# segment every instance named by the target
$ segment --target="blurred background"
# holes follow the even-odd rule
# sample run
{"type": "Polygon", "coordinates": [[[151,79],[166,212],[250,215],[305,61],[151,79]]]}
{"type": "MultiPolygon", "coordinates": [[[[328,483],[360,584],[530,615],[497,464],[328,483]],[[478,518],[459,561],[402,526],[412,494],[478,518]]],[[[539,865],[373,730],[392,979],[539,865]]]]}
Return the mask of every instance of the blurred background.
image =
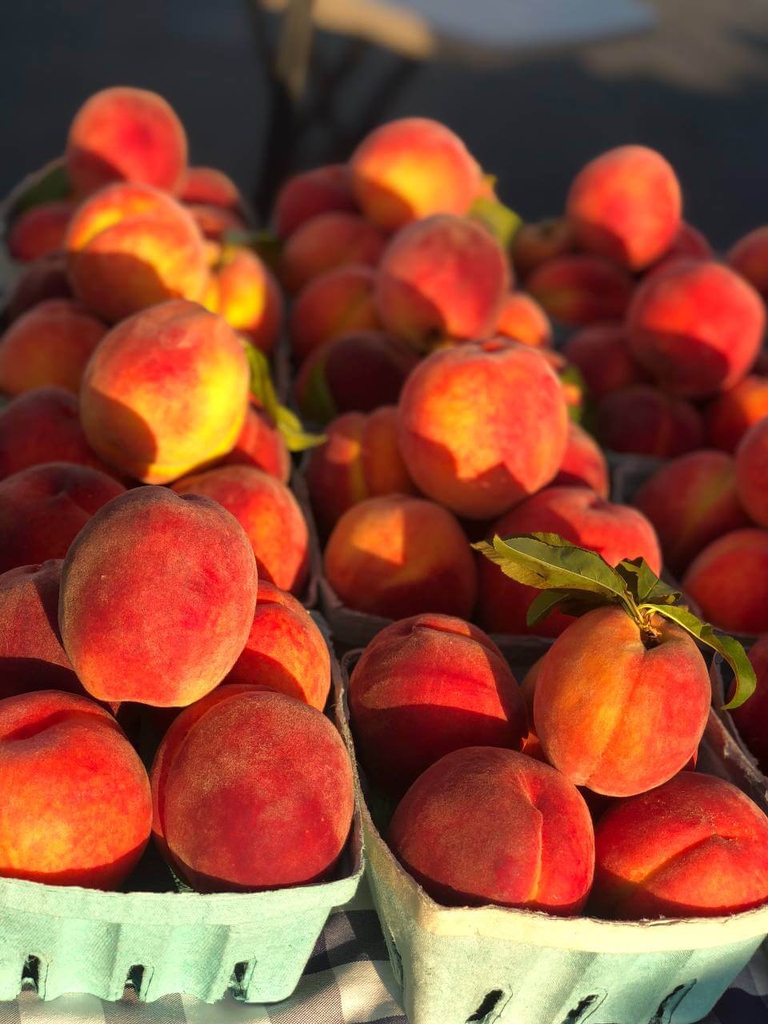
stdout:
{"type": "MultiPolygon", "coordinates": [[[[561,24],[554,13],[549,26],[527,22],[533,9],[545,23],[549,6],[542,0],[436,0],[423,4],[410,53],[320,30],[313,36],[311,71],[293,146],[289,145],[286,110],[276,109],[268,69],[282,23],[255,0],[130,0],[37,0],[33,3],[4,4],[0,56],[0,94],[3,98],[0,143],[0,193],[4,194],[20,177],[63,150],[67,123],[87,96],[106,85],[129,84],[157,90],[172,103],[188,130],[193,162],[221,166],[252,196],[265,176],[345,157],[371,123],[414,113],[439,119],[459,133],[487,171],[498,175],[500,198],[530,219],[558,213],[573,173],[598,152],[625,142],[641,142],[660,149],[674,165],[684,186],[686,219],[704,231],[716,247],[723,248],[768,217],[768,5],[765,0],[659,0],[644,5],[656,21],[651,29],[642,31],[643,14],[617,0],[605,0],[598,8],[613,9],[606,39],[599,40],[600,9],[586,30],[590,42],[579,42],[578,26],[561,24]],[[436,45],[428,34],[456,11],[452,42],[436,45]]],[[[588,0],[570,0],[574,11],[588,12],[588,0]]]]}

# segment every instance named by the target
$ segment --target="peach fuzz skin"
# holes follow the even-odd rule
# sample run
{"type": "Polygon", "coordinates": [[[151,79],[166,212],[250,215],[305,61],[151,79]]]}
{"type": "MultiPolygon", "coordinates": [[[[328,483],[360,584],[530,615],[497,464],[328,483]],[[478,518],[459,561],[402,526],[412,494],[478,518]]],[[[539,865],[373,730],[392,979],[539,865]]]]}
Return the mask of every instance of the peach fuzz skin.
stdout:
{"type": "Polygon", "coordinates": [[[396,493],[407,494],[415,490],[402,460],[397,443],[397,409],[392,406],[383,406],[368,414],[351,412],[334,419],[325,429],[327,442],[311,451],[306,469],[305,477],[313,510],[321,536],[327,536],[342,514],[354,505],[368,498],[396,493]]]}
{"type": "Polygon", "coordinates": [[[631,796],[660,785],[682,770],[697,749],[707,722],[711,693],[708,668],[692,637],[683,629],[656,615],[652,623],[656,634],[652,642],[622,608],[600,607],[576,619],[556,640],[542,661],[536,681],[534,700],[534,728],[547,760],[575,784],[607,796],[631,796]]]}
{"type": "Polygon", "coordinates": [[[567,409],[559,379],[537,351],[502,338],[436,352],[422,361],[409,377],[402,392],[399,407],[399,443],[403,460],[414,483],[428,496],[468,519],[487,519],[500,514],[553,479],[562,463],[567,441],[567,409]]]}
{"type": "Polygon", "coordinates": [[[147,483],[166,483],[229,453],[235,445],[245,422],[251,376],[242,343],[223,319],[190,302],[175,300],[147,309],[122,322],[104,338],[84,372],[80,396],[81,420],[88,442],[99,456],[126,474],[147,483]]]}
{"type": "Polygon", "coordinates": [[[77,394],[85,367],[95,348],[109,329],[78,303],[68,299],[50,299],[35,306],[13,322],[0,337],[0,391],[13,396],[40,387],[53,386],[66,388],[77,394]]]}
{"type": "Polygon", "coordinates": [[[586,903],[594,872],[594,832],[587,805],[575,787],[553,768],[514,751],[488,747],[469,747],[451,753],[430,767],[414,784],[397,807],[389,828],[388,840],[396,857],[434,900],[448,906],[480,906],[488,903],[541,911],[560,916],[578,915],[586,903]]]}
{"type": "Polygon", "coordinates": [[[639,384],[611,391],[600,399],[595,408],[595,433],[602,446],[613,451],[655,456],[661,458],[672,458],[700,448],[704,442],[704,422],[698,409],[687,400],[667,394],[650,385],[639,384]]]}
{"type": "Polygon", "coordinates": [[[259,349],[266,354],[272,354],[283,326],[284,316],[284,303],[276,278],[256,254],[242,247],[224,245],[217,248],[211,268],[211,276],[204,304],[211,312],[221,315],[237,333],[245,336],[259,349]]]}
{"type": "Polygon", "coordinates": [[[29,309],[48,299],[73,297],[67,273],[67,257],[65,252],[57,252],[32,262],[23,267],[13,283],[8,288],[6,311],[8,321],[12,322],[29,309]]]}
{"type": "Polygon", "coordinates": [[[336,523],[325,548],[324,567],[327,581],[344,604],[360,611],[396,619],[426,612],[437,612],[467,618],[471,615],[477,592],[477,572],[467,539],[457,521],[449,511],[431,501],[400,494],[394,494],[366,499],[347,510],[336,523]]]}
{"type": "Polygon", "coordinates": [[[739,501],[736,485],[735,461],[723,451],[701,450],[680,457],[662,467],[648,479],[634,496],[632,503],[644,513],[656,529],[661,545],[665,565],[679,578],[698,552],[720,536],[750,523],[739,501]]]}
{"type": "Polygon", "coordinates": [[[523,292],[510,292],[505,299],[496,323],[495,333],[536,348],[550,348],[553,342],[552,326],[546,314],[539,304],[530,296],[523,292]]]}
{"type": "Polygon", "coordinates": [[[257,601],[253,622],[246,645],[224,682],[255,685],[283,693],[322,711],[327,701],[331,683],[330,653],[323,635],[307,611],[294,597],[262,579],[259,583],[257,601]]]}
{"type": "Polygon", "coordinates": [[[173,484],[173,491],[183,495],[201,495],[216,502],[233,515],[245,532],[251,545],[260,577],[287,591],[300,593],[306,581],[309,567],[309,537],[307,524],[293,493],[281,482],[271,475],[250,466],[230,465],[186,477],[173,484]]]}
{"type": "Polygon", "coordinates": [[[271,418],[262,407],[251,402],[248,406],[245,422],[233,449],[229,453],[216,463],[216,466],[229,465],[248,465],[266,472],[287,485],[291,471],[291,458],[283,437],[271,418]]]}
{"type": "Polygon", "coordinates": [[[520,750],[528,727],[524,700],[515,679],[498,648],[480,629],[458,618],[443,615],[423,614],[395,622],[375,636],[352,671],[348,691],[352,726],[360,759],[373,786],[397,798],[431,765],[450,752],[469,746],[494,746],[520,750]]]}
{"type": "Polygon", "coordinates": [[[346,844],[352,820],[354,797],[352,769],[342,739],[330,721],[317,710],[287,696],[246,686],[223,686],[178,717],[164,738],[152,766],[153,836],[161,850],[193,888],[205,892],[264,890],[319,882],[331,876],[346,844]]]}
{"type": "Polygon", "coordinates": [[[386,244],[386,238],[378,228],[357,214],[344,212],[327,212],[305,221],[287,240],[281,254],[279,268],[279,277],[285,289],[292,294],[297,293],[315,278],[335,268],[347,265],[360,265],[377,266],[380,260],[386,244]]]}
{"type": "Polygon", "coordinates": [[[739,734],[753,756],[757,759],[759,768],[764,774],[768,768],[768,730],[766,726],[768,721],[768,636],[761,636],[748,652],[748,657],[757,677],[757,687],[752,696],[743,704],[730,712],[739,734]]]}
{"type": "Polygon", "coordinates": [[[701,618],[726,631],[753,634],[768,632],[768,530],[753,528],[743,528],[724,535],[713,541],[697,555],[688,568],[682,582],[685,591],[701,610],[701,618]]]}
{"type": "Polygon", "coordinates": [[[714,447],[730,453],[735,452],[742,438],[753,425],[768,415],[768,378],[749,374],[732,388],[715,397],[706,407],[704,413],[708,443],[714,447]]]}
{"type": "Polygon", "coordinates": [[[638,287],[627,315],[630,345],[634,357],[669,393],[688,398],[706,398],[733,386],[748,373],[759,352],[765,327],[765,309],[759,294],[744,280],[726,266],[707,260],[678,259],[667,268],[652,275],[638,287]]]}
{"type": "Polygon", "coordinates": [[[526,289],[551,317],[570,327],[586,326],[598,322],[623,318],[632,298],[633,281],[626,271],[605,259],[589,254],[578,253],[563,255],[542,264],[526,279],[526,289]]]}
{"type": "Polygon", "coordinates": [[[718,916],[739,913],[768,901],[768,819],[756,804],[732,784],[714,776],[685,771],[661,787],[609,807],[595,828],[596,862],[594,883],[588,910],[601,916],[623,920],[718,916]]]}
{"type": "Polygon", "coordinates": [[[64,248],[64,242],[70,218],[74,209],[74,203],[68,200],[60,200],[37,204],[14,219],[7,237],[7,245],[10,256],[15,260],[26,263],[54,253],[64,248]]]}
{"type": "Polygon", "coordinates": [[[353,153],[350,162],[353,192],[364,215],[386,230],[395,230],[406,224],[439,213],[462,215],[468,212],[481,187],[481,170],[460,138],[444,125],[430,119],[413,117],[396,120],[380,126],[366,136],[353,153]]]}
{"type": "Polygon", "coordinates": [[[155,92],[128,87],[112,87],[96,93],[90,97],[77,113],[70,127],[65,157],[67,172],[77,193],[85,196],[114,181],[127,181],[147,184],[172,192],[181,186],[185,175],[187,159],[187,140],[183,125],[169,104],[155,92]]]}
{"type": "Polygon", "coordinates": [[[768,225],[756,228],[736,242],[727,255],[727,261],[731,268],[752,285],[764,299],[768,299],[768,225]]]}
{"type": "Polygon", "coordinates": [[[253,620],[258,584],[257,570],[248,538],[233,516],[214,502],[196,495],[180,497],[164,487],[138,487],[117,497],[94,516],[69,549],[62,572],[58,621],[65,650],[83,685],[95,698],[111,702],[128,700],[160,707],[177,707],[193,703],[220,683],[234,665],[247,640],[253,620]]]}
{"type": "MultiPolygon", "coordinates": [[[[540,532],[554,533],[571,543],[597,552],[612,566],[624,559],[643,556],[655,573],[661,572],[662,560],[658,540],[650,522],[636,509],[606,501],[590,490],[582,487],[548,487],[519,504],[491,526],[487,533],[488,539],[540,532]]],[[[556,610],[533,628],[526,625],[527,610],[539,591],[506,577],[497,565],[478,555],[479,577],[479,597],[477,615],[479,623],[490,632],[557,636],[574,620],[556,610]]]]}
{"type": "Polygon", "coordinates": [[[736,474],[739,497],[747,513],[757,525],[768,527],[768,468],[766,457],[768,450],[768,419],[762,419],[749,429],[742,439],[736,451],[736,474]]]}
{"type": "Polygon", "coordinates": [[[239,212],[242,204],[242,198],[238,188],[231,178],[219,169],[202,166],[187,167],[177,196],[183,203],[204,204],[239,212]]]}
{"type": "Polygon", "coordinates": [[[661,155],[647,146],[630,145],[612,149],[589,162],[578,174],[571,185],[566,202],[567,218],[573,228],[578,244],[586,250],[608,258],[632,271],[640,271],[664,255],[673,243],[681,226],[682,197],[680,186],[673,169],[661,155]]]}
{"type": "Polygon", "coordinates": [[[568,421],[568,438],[565,453],[558,472],[550,486],[583,486],[591,489],[603,499],[608,499],[610,484],[608,464],[596,440],[574,421],[568,421]]]}
{"type": "Polygon", "coordinates": [[[647,381],[649,376],[638,364],[630,352],[627,330],[622,322],[606,322],[593,324],[571,335],[563,348],[563,353],[577,368],[581,374],[592,398],[597,399],[610,392],[647,381]]]}
{"type": "Polygon", "coordinates": [[[118,889],[140,858],[150,835],[152,808],[149,781],[141,761],[110,714],[85,697],[49,690],[0,700],[0,782],[4,795],[0,834],[0,875],[57,885],[72,885],[102,889],[118,889]]]}
{"type": "Polygon", "coordinates": [[[286,181],[277,194],[273,214],[276,234],[285,240],[307,221],[321,214],[335,212],[357,213],[358,209],[352,191],[351,176],[347,165],[335,164],[320,167],[296,174],[286,181]]]}
{"type": "Polygon", "coordinates": [[[381,325],[374,304],[375,271],[369,266],[352,264],[333,269],[313,279],[297,296],[290,315],[289,330],[293,352],[299,363],[329,340],[353,331],[377,330],[381,325]]]}
{"type": "Polygon", "coordinates": [[[484,226],[470,219],[446,214],[438,214],[406,226],[394,235],[382,256],[375,288],[375,299],[378,315],[385,329],[420,348],[444,339],[473,340],[489,337],[493,332],[511,283],[508,261],[500,245],[484,226]]]}

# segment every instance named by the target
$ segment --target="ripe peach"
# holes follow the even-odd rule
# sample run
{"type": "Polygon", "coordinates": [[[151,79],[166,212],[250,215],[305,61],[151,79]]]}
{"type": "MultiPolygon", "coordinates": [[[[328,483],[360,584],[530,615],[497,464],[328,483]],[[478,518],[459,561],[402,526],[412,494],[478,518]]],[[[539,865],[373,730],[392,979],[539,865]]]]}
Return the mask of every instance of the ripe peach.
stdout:
{"type": "Polygon", "coordinates": [[[420,776],[397,807],[389,827],[388,840],[397,858],[433,899],[446,905],[477,906],[490,903],[541,911],[560,916],[576,915],[586,903],[594,871],[594,832],[587,805],[574,786],[553,768],[514,751],[489,747],[468,747],[445,756],[420,776]]]}
{"type": "Polygon", "coordinates": [[[291,471],[291,457],[282,435],[271,418],[262,407],[253,402],[249,403],[244,425],[232,451],[216,463],[216,465],[247,465],[264,471],[284,483],[288,482],[291,471]]]}
{"type": "Polygon", "coordinates": [[[373,299],[375,272],[370,266],[352,264],[333,269],[311,280],[297,296],[291,311],[289,327],[292,349],[297,359],[301,361],[326,342],[341,335],[356,331],[377,330],[380,326],[373,299]]]}
{"type": "Polygon", "coordinates": [[[273,352],[283,326],[284,304],[280,289],[274,276],[258,256],[246,248],[226,245],[218,248],[211,269],[211,280],[204,305],[212,312],[219,314],[238,333],[246,336],[255,346],[268,355],[273,352]]]}
{"type": "Polygon", "coordinates": [[[756,228],[735,243],[727,255],[727,263],[752,286],[764,299],[768,299],[768,225],[756,228]]]}
{"type": "Polygon", "coordinates": [[[7,245],[10,256],[15,260],[26,263],[54,253],[63,249],[69,221],[75,205],[71,200],[57,200],[38,204],[25,211],[13,220],[7,239],[7,245]]]}
{"type": "Polygon", "coordinates": [[[385,237],[380,230],[357,214],[344,212],[331,212],[318,215],[304,222],[287,240],[281,254],[279,272],[281,283],[292,294],[302,289],[313,279],[334,268],[352,264],[376,266],[380,261],[386,242],[385,237]]]}
{"type": "Polygon", "coordinates": [[[16,319],[0,337],[0,390],[13,396],[39,387],[52,386],[63,387],[77,394],[85,366],[96,347],[107,331],[107,327],[78,303],[69,299],[46,299],[16,319]]]}
{"type": "Polygon", "coordinates": [[[67,258],[65,253],[58,252],[34,261],[26,265],[8,290],[6,314],[9,321],[13,321],[26,311],[44,300],[56,298],[70,298],[72,293],[67,272],[67,258]]]}
{"type": "Polygon", "coordinates": [[[243,202],[238,188],[229,176],[218,169],[200,166],[186,168],[178,194],[178,198],[185,203],[210,205],[238,212],[243,202]]]}
{"type": "Polygon", "coordinates": [[[723,451],[701,450],[681,456],[662,467],[647,480],[633,498],[633,504],[645,514],[656,529],[661,545],[665,565],[678,577],[700,551],[719,536],[750,524],[739,502],[736,485],[735,461],[723,451]]]}
{"type": "Polygon", "coordinates": [[[755,528],[743,528],[721,536],[703,549],[691,563],[682,581],[684,590],[699,607],[703,619],[724,630],[756,634],[768,631],[768,531],[755,528]]]}
{"type": "Polygon", "coordinates": [[[106,889],[118,888],[137,863],[149,838],[152,814],[151,794],[146,770],[111,714],[83,696],[47,690],[0,700],[0,784],[4,793],[2,819],[0,823],[0,876],[25,879],[50,884],[106,889]]]}
{"type": "Polygon", "coordinates": [[[294,175],[283,184],[276,198],[273,216],[276,234],[285,240],[307,221],[319,215],[332,212],[357,213],[358,209],[352,190],[351,175],[346,164],[335,164],[320,167],[294,175]]]}
{"type": "Polygon", "coordinates": [[[768,526],[768,463],[767,459],[768,447],[768,419],[761,419],[745,433],[736,451],[736,479],[739,498],[743,507],[754,522],[761,526],[768,526]]]}
{"type": "Polygon", "coordinates": [[[331,339],[310,354],[301,366],[295,382],[295,392],[300,409],[306,418],[321,424],[342,413],[355,411],[370,412],[384,405],[397,403],[405,380],[418,362],[418,356],[408,343],[394,336],[378,331],[357,331],[331,339]]]}
{"type": "Polygon", "coordinates": [[[649,379],[647,374],[634,358],[629,347],[628,333],[623,323],[606,322],[593,324],[571,335],[563,348],[563,353],[579,370],[592,397],[598,399],[610,392],[636,384],[644,383],[649,379]]]}
{"type": "Polygon", "coordinates": [[[412,371],[403,389],[399,407],[399,442],[403,460],[414,482],[426,494],[467,518],[486,519],[502,513],[515,503],[546,485],[557,473],[565,451],[567,436],[567,411],[560,382],[539,351],[499,338],[480,343],[470,343],[433,353],[412,371]]]}
{"type": "Polygon", "coordinates": [[[577,175],[571,185],[566,202],[567,217],[574,230],[578,244],[587,251],[606,257],[632,271],[642,270],[666,253],[675,240],[681,225],[682,198],[680,185],[672,167],[659,153],[645,146],[627,145],[606,152],[589,162],[577,175]]]}
{"type": "Polygon", "coordinates": [[[765,310],[759,294],[732,270],[713,261],[678,259],[665,270],[651,275],[637,288],[627,319],[631,348],[634,356],[668,391],[683,397],[704,398],[731,387],[747,374],[759,351],[765,326],[765,310]]]}
{"type": "Polygon", "coordinates": [[[768,901],[768,820],[760,808],[733,785],[714,776],[684,771],[662,786],[619,803],[607,810],[596,827],[596,869],[589,911],[605,917],[627,920],[651,918],[723,916],[744,911],[768,901]]]}
{"type": "Polygon", "coordinates": [[[367,135],[352,154],[350,165],[354,195],[364,215],[384,229],[395,230],[411,222],[442,213],[462,215],[467,213],[480,188],[481,170],[459,137],[443,124],[426,118],[404,118],[379,126],[367,135]]]}
{"type": "Polygon", "coordinates": [[[313,510],[321,534],[326,537],[345,510],[367,498],[396,493],[406,494],[415,490],[400,455],[397,443],[397,409],[391,406],[383,406],[366,415],[358,412],[346,413],[333,420],[325,429],[327,442],[311,451],[306,470],[306,481],[313,510]]]}
{"type": "Polygon", "coordinates": [[[102,506],[125,490],[115,479],[93,468],[66,463],[45,463],[27,468],[4,479],[0,484],[0,572],[65,556],[70,545],[81,529],[102,506]]]}
{"type": "Polygon", "coordinates": [[[344,849],[350,829],[354,805],[352,769],[342,739],[330,721],[317,710],[283,694],[241,686],[224,686],[181,714],[169,729],[156,755],[151,774],[154,811],[153,832],[156,842],[184,879],[198,891],[268,890],[325,880],[331,876],[344,849]]]}
{"type": "Polygon", "coordinates": [[[81,194],[89,194],[114,181],[139,182],[172,192],[181,186],[186,171],[187,155],[187,141],[183,126],[170,105],[156,93],[129,87],[113,87],[98,92],[91,96],[76,114],[69,131],[66,152],[66,170],[76,191],[81,194]]]}
{"type": "Polygon", "coordinates": [[[732,388],[719,395],[710,402],[704,412],[708,441],[713,446],[729,452],[735,452],[740,442],[751,426],[768,415],[768,377],[749,375],[741,380],[732,388]]]}
{"type": "Polygon", "coordinates": [[[348,692],[352,727],[361,761],[372,783],[385,793],[399,798],[427,768],[448,753],[469,746],[505,747],[520,750],[527,731],[527,715],[522,694],[500,651],[486,634],[463,620],[446,615],[422,614],[398,621],[381,631],[367,646],[350,679],[348,692]]]}
{"type": "Polygon", "coordinates": [[[536,682],[534,701],[534,727],[548,761],[575,784],[608,796],[631,796],[663,784],[683,768],[697,749],[707,722],[711,693],[708,668],[694,640],[684,629],[657,615],[643,631],[623,609],[607,605],[584,614],[561,633],[543,659],[536,682]]]}
{"type": "Polygon", "coordinates": [[[62,572],[58,621],[64,647],[81,682],[91,695],[106,701],[133,701],[162,707],[179,707],[198,700],[221,682],[240,655],[252,625],[257,593],[257,570],[248,538],[236,520],[217,503],[197,496],[180,497],[168,489],[148,486],[128,491],[106,505],[77,536],[66,557],[62,572]]]}
{"type": "Polygon", "coordinates": [[[228,453],[234,447],[244,423],[251,377],[241,342],[224,320],[193,303],[176,299],[137,313],[112,329],[103,340],[85,370],[80,395],[81,420],[88,442],[98,455],[128,475],[149,483],[169,482],[228,453]]]}
{"type": "Polygon", "coordinates": [[[712,260],[715,255],[706,237],[697,229],[683,221],[677,234],[672,244],[663,257],[649,268],[648,273],[653,273],[661,268],[669,265],[674,260],[680,257],[690,257],[707,260],[712,260]]]}
{"type": "Polygon", "coordinates": [[[595,433],[602,446],[613,451],[671,458],[700,448],[704,442],[704,424],[700,413],[690,402],[664,393],[649,385],[639,384],[612,391],[601,398],[595,409],[595,433]]]}
{"type": "Polygon", "coordinates": [[[204,238],[212,242],[223,243],[228,232],[243,232],[247,229],[244,220],[235,212],[218,206],[200,203],[184,203],[185,207],[192,217],[204,238]]]}
{"type": "Polygon", "coordinates": [[[376,282],[375,297],[379,317],[385,329],[421,347],[446,337],[461,340],[486,338],[492,334],[511,282],[507,258],[500,245],[485,227],[475,221],[446,214],[439,214],[407,226],[394,236],[382,258],[376,282]]]}
{"type": "Polygon", "coordinates": [[[308,547],[309,541],[308,528],[300,508],[291,491],[273,476],[247,465],[230,465],[186,477],[173,484],[173,490],[182,495],[201,495],[216,502],[232,514],[244,530],[252,547],[260,577],[287,591],[299,593],[306,582],[309,565],[308,547]]]}
{"type": "Polygon", "coordinates": [[[575,422],[568,421],[568,438],[565,453],[558,473],[552,482],[552,486],[580,486],[591,488],[602,498],[607,499],[609,495],[610,483],[608,465],[601,449],[593,437],[575,422]]]}
{"type": "Polygon", "coordinates": [[[257,602],[253,623],[244,649],[224,682],[251,684],[284,693],[322,711],[325,706],[331,686],[330,652],[323,635],[308,612],[294,597],[262,579],[259,583],[257,602]]]}
{"type": "Polygon", "coordinates": [[[540,304],[550,316],[569,326],[583,326],[606,320],[622,319],[632,299],[633,283],[631,277],[620,267],[598,256],[577,253],[558,257],[539,266],[526,280],[526,289],[540,304]]]}
{"type": "Polygon", "coordinates": [[[440,612],[465,618],[471,615],[477,592],[477,571],[467,540],[455,518],[441,506],[424,499],[398,494],[368,498],[349,508],[336,523],[325,550],[324,563],[326,579],[344,604],[357,610],[396,619],[426,612],[440,612]]]}
{"type": "Polygon", "coordinates": [[[550,347],[553,341],[552,326],[546,314],[539,304],[530,296],[523,292],[511,292],[506,297],[496,324],[495,333],[537,348],[550,347]]]}
{"type": "Polygon", "coordinates": [[[742,705],[734,709],[730,713],[742,739],[758,762],[760,769],[764,775],[768,764],[768,728],[766,728],[766,718],[768,714],[768,636],[764,635],[748,650],[748,657],[757,677],[757,687],[752,696],[742,705]]]}
{"type": "Polygon", "coordinates": [[[515,235],[511,252],[512,260],[515,272],[524,280],[539,266],[558,257],[574,251],[576,243],[572,227],[565,218],[553,218],[537,222],[523,224],[515,235]]]}
{"type": "MultiPolygon", "coordinates": [[[[654,528],[643,514],[630,507],[609,502],[584,487],[559,487],[546,488],[518,505],[491,526],[486,535],[490,538],[497,534],[502,537],[540,532],[557,534],[570,543],[598,552],[610,565],[617,565],[622,559],[642,556],[656,573],[661,571],[662,558],[654,528]]],[[[479,586],[478,621],[489,632],[558,636],[573,619],[556,610],[534,628],[526,625],[527,610],[538,592],[505,576],[497,565],[482,557],[479,561],[479,586]]]]}

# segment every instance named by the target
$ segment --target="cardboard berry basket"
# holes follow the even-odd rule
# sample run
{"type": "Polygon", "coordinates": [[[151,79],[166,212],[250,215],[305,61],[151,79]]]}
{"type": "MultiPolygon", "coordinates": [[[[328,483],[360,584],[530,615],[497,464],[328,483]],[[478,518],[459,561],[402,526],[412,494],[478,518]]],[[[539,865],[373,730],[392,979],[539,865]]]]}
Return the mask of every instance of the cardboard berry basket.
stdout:
{"type": "MultiPolygon", "coordinates": [[[[497,1024],[691,1024],[704,1018],[768,934],[768,906],[726,917],[632,922],[553,917],[543,913],[497,907],[449,908],[434,902],[393,857],[379,830],[385,823],[358,770],[357,782],[362,803],[363,825],[371,886],[396,978],[403,991],[403,1002],[410,1024],[464,1024],[468,1021],[497,1024]]],[[[766,785],[713,711],[700,750],[698,769],[724,778],[743,789],[764,810],[768,810],[766,785]]],[[[530,663],[530,653],[513,642],[504,644],[504,652],[519,680],[530,663]]],[[[345,692],[348,675],[360,652],[351,652],[343,661],[345,692]]],[[[343,733],[351,751],[353,747],[345,695],[343,733]]]]}
{"type": "MultiPolygon", "coordinates": [[[[0,1000],[13,1000],[31,979],[42,999],[51,1000],[66,992],[87,993],[108,1001],[121,999],[127,984],[134,988],[140,1000],[151,1001],[172,993],[188,994],[211,1003],[230,993],[244,1002],[272,1003],[286,998],[293,993],[330,912],[353,897],[363,873],[361,810],[356,806],[350,837],[335,876],[331,881],[264,892],[197,894],[178,881],[151,848],[128,883],[135,891],[110,892],[0,878],[0,1000]],[[142,891],[148,886],[166,891],[142,891]]],[[[332,653],[334,706],[340,706],[341,690],[339,665],[332,653]]]]}

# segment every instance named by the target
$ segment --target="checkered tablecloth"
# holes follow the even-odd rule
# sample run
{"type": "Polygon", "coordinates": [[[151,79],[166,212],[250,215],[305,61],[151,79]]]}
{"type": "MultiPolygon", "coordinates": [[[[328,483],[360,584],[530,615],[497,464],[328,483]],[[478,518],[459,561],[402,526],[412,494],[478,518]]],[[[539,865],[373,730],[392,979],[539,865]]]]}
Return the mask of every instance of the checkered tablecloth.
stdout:
{"type": "MultiPolygon", "coordinates": [[[[70,994],[48,1002],[40,1001],[32,991],[25,991],[16,1002],[0,1002],[0,1024],[373,1024],[407,1024],[400,1001],[400,992],[390,969],[385,944],[365,882],[351,904],[330,916],[297,989],[292,998],[270,1006],[250,1005],[228,998],[210,1006],[187,996],[168,996],[151,1003],[139,1003],[128,990],[122,1001],[110,1004],[92,996],[70,994]]],[[[716,1009],[702,1024],[768,1024],[768,958],[760,951],[720,1001],[716,1009]]]]}

